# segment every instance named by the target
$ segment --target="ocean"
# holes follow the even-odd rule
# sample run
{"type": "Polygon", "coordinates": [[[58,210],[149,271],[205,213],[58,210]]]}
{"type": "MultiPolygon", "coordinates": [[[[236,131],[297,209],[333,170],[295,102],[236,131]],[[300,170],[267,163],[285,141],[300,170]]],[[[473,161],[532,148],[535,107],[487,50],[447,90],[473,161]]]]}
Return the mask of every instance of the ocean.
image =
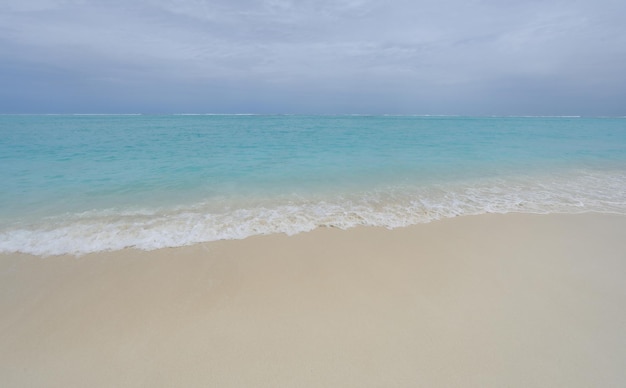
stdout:
{"type": "Polygon", "coordinates": [[[80,254],[131,247],[147,250],[272,233],[296,234],[320,227],[350,228],[361,225],[393,228],[458,216],[491,213],[573,213],[594,212],[626,214],[626,118],[542,117],[460,117],[339,115],[333,116],[267,115],[0,115],[0,253],[19,252],[41,255],[80,254]]]}

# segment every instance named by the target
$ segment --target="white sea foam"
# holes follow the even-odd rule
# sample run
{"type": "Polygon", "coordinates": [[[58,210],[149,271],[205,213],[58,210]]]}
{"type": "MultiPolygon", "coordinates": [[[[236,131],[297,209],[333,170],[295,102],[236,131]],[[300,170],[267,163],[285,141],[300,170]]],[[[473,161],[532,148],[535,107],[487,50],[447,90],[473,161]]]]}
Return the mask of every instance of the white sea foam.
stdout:
{"type": "Polygon", "coordinates": [[[133,247],[144,250],[183,246],[203,242],[227,239],[240,239],[259,234],[284,233],[290,235],[328,226],[345,229],[361,225],[395,228],[457,216],[490,213],[522,212],[527,213],[568,213],[601,212],[626,214],[626,172],[598,173],[577,172],[567,175],[497,179],[486,179],[445,185],[388,187],[375,190],[305,198],[287,195],[280,197],[241,201],[212,201],[166,209],[148,209],[102,210],[53,217],[30,225],[10,226],[0,231],[0,252],[21,252],[39,255],[80,254],[133,247]]]}

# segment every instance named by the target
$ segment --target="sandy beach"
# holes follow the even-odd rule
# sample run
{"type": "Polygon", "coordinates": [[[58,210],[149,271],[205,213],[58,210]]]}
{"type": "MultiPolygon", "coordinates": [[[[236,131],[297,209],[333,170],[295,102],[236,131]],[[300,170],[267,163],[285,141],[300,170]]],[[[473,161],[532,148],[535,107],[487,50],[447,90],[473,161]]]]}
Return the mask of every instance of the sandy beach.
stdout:
{"type": "Polygon", "coordinates": [[[344,231],[328,227],[294,236],[274,235],[152,251],[127,250],[74,257],[66,256],[38,257],[17,254],[0,256],[0,387],[123,387],[127,386],[294,387],[619,387],[626,380],[626,216],[593,214],[575,215],[534,215],[510,214],[460,217],[401,229],[357,228],[344,231]]]}

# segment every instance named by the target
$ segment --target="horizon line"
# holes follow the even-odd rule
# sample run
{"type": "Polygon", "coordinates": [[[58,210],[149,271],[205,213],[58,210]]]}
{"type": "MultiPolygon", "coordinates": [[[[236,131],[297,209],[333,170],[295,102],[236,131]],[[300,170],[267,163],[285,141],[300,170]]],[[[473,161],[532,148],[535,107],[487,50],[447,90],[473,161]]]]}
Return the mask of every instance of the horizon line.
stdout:
{"type": "Polygon", "coordinates": [[[381,117],[459,117],[482,118],[626,118],[626,115],[540,115],[518,114],[479,114],[475,115],[471,114],[419,114],[409,113],[401,114],[379,113],[248,113],[244,112],[240,113],[198,113],[188,112],[166,113],[125,113],[104,112],[100,113],[0,113],[0,116],[330,116],[341,116],[366,117],[370,116],[381,117]]]}

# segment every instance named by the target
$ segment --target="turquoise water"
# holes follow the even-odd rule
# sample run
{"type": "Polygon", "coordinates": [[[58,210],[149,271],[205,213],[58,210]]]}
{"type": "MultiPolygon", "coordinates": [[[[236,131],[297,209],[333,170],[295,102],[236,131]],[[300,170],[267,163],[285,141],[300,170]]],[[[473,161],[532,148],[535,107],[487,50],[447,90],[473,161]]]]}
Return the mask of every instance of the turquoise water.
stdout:
{"type": "Polygon", "coordinates": [[[297,233],[323,226],[347,228],[359,225],[397,227],[460,215],[515,212],[546,213],[608,212],[626,214],[626,118],[499,118],[386,116],[132,115],[75,116],[71,115],[2,115],[0,121],[0,252],[24,252],[38,254],[75,254],[132,247],[151,249],[270,233],[297,233]]]}

